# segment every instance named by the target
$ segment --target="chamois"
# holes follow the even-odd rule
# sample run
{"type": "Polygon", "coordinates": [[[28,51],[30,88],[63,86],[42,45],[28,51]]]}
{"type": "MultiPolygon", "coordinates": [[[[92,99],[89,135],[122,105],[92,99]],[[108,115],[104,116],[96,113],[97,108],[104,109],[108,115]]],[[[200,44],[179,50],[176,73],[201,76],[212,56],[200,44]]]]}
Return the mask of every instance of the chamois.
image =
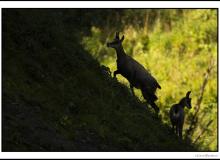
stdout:
{"type": "Polygon", "coordinates": [[[170,119],[172,124],[172,128],[175,133],[175,126],[176,128],[176,133],[182,140],[182,132],[184,121],[185,114],[184,113],[184,108],[185,106],[189,109],[193,108],[191,106],[191,98],[189,96],[191,92],[192,91],[188,91],[186,94],[186,96],[182,98],[178,104],[174,104],[170,109],[169,113],[170,115],[170,119]]]}
{"type": "Polygon", "coordinates": [[[115,49],[117,54],[117,69],[114,73],[114,78],[118,74],[120,74],[128,80],[130,84],[130,88],[133,95],[134,95],[134,92],[133,87],[134,87],[141,90],[143,96],[147,101],[154,109],[158,114],[159,110],[159,109],[155,103],[155,102],[158,98],[155,94],[157,88],[161,89],[161,87],[153,76],[139,63],[131,57],[127,55],[126,54],[123,48],[122,43],[124,39],[124,34],[120,40],[119,36],[119,32],[116,32],[115,39],[111,42],[107,43],[107,47],[110,47],[115,49]]]}

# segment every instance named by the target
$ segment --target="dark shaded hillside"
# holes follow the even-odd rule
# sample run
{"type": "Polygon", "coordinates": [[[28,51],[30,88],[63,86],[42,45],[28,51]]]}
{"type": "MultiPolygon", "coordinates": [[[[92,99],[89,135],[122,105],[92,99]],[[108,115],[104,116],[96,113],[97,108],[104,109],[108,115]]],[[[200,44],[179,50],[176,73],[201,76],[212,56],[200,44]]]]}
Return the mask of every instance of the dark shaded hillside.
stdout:
{"type": "Polygon", "coordinates": [[[72,20],[63,12],[56,10],[25,10],[3,9],[2,13],[3,23],[3,29],[2,82],[2,147],[3,151],[194,151],[193,147],[185,142],[178,141],[176,136],[170,132],[170,128],[162,124],[149,109],[145,109],[144,105],[131,95],[128,89],[113,79],[106,68],[102,66],[89,55],[80,45],[80,37],[88,31],[89,23],[77,19],[79,12],[72,14],[72,20]]]}

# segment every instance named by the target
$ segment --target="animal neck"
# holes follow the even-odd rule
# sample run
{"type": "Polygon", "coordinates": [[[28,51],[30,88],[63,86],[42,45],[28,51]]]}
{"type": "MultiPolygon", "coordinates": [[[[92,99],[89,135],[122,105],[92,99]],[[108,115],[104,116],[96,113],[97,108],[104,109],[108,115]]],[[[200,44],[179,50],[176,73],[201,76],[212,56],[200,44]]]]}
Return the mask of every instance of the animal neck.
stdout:
{"type": "Polygon", "coordinates": [[[119,59],[124,56],[126,55],[124,50],[122,46],[121,46],[117,48],[116,47],[117,58],[119,59]]]}
{"type": "Polygon", "coordinates": [[[185,106],[185,98],[182,98],[179,103],[179,107],[180,105],[183,109],[185,106]]]}

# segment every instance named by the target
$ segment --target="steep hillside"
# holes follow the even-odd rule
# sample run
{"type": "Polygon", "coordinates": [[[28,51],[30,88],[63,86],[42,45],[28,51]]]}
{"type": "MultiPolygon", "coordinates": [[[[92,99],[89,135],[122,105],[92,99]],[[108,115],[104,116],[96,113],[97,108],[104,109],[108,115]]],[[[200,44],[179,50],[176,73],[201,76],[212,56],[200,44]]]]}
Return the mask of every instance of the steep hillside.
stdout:
{"type": "Polygon", "coordinates": [[[3,151],[195,151],[196,149],[187,142],[178,140],[176,136],[171,132],[169,127],[163,124],[160,119],[155,116],[151,109],[146,108],[137,98],[132,96],[128,88],[112,78],[106,67],[102,66],[85,51],[82,48],[79,42],[79,38],[82,33],[78,30],[84,27],[74,28],[74,24],[81,25],[81,20],[71,19],[72,24],[69,23],[68,19],[63,13],[49,10],[21,10],[3,9],[3,25],[2,84],[2,147],[3,151]]]}

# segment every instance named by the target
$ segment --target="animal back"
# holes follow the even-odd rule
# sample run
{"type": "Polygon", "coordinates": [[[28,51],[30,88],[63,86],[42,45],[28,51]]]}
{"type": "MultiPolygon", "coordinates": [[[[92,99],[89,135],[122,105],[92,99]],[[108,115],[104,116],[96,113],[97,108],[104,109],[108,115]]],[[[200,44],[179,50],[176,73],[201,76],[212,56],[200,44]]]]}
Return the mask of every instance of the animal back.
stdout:
{"type": "Polygon", "coordinates": [[[172,106],[170,110],[170,117],[171,121],[175,122],[175,123],[179,122],[178,123],[183,121],[184,117],[184,111],[181,106],[180,106],[177,104],[176,104],[172,106]]]}
{"type": "Polygon", "coordinates": [[[138,62],[135,60],[134,61],[135,67],[137,71],[137,77],[139,80],[140,81],[144,84],[144,87],[150,89],[148,90],[152,90],[152,92],[155,92],[157,88],[161,89],[161,87],[157,81],[151,74],[148,70],[143,67],[145,66],[143,66],[138,62]]]}

